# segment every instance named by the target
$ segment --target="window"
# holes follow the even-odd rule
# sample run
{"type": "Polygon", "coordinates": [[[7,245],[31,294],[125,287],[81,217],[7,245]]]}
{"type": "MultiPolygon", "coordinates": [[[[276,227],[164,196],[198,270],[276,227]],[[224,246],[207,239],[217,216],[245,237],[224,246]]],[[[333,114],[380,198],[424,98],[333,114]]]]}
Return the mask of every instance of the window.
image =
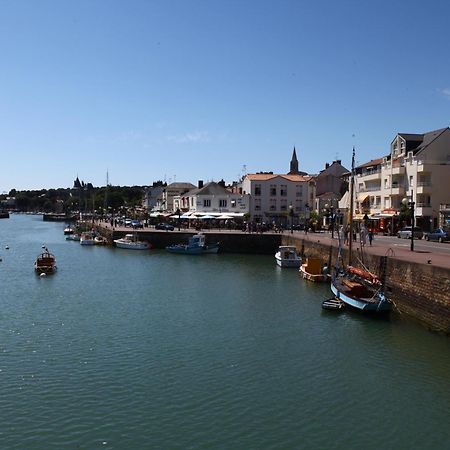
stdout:
{"type": "Polygon", "coordinates": [[[281,201],[280,208],[281,211],[286,211],[287,209],[287,201],[286,199],[282,199],[281,201]]]}
{"type": "Polygon", "coordinates": [[[275,196],[277,195],[276,190],[276,185],[270,185],[270,196],[275,196]]]}
{"type": "Polygon", "coordinates": [[[260,184],[256,184],[255,187],[254,195],[257,196],[261,196],[261,186],[260,184]]]}
{"type": "Polygon", "coordinates": [[[270,199],[270,205],[269,207],[270,211],[276,211],[276,199],[270,199]]]}
{"type": "Polygon", "coordinates": [[[409,186],[412,187],[414,186],[414,182],[412,174],[409,178],[409,186]]]}
{"type": "Polygon", "coordinates": [[[302,185],[296,185],[296,197],[301,197],[303,196],[303,192],[302,185]]]}
{"type": "Polygon", "coordinates": [[[203,202],[203,207],[210,207],[211,205],[211,200],[209,199],[204,199],[203,202]]]}
{"type": "Polygon", "coordinates": [[[280,195],[284,197],[288,196],[287,195],[287,185],[281,185],[280,188],[280,195]]]}
{"type": "Polygon", "coordinates": [[[231,200],[230,204],[231,202],[231,207],[234,208],[236,207],[236,200],[231,200]]]}
{"type": "Polygon", "coordinates": [[[227,207],[227,201],[226,199],[223,199],[219,200],[219,206],[220,208],[224,208],[227,207]]]}
{"type": "Polygon", "coordinates": [[[261,209],[261,199],[255,199],[254,203],[254,207],[255,211],[260,211],[261,209]]]}

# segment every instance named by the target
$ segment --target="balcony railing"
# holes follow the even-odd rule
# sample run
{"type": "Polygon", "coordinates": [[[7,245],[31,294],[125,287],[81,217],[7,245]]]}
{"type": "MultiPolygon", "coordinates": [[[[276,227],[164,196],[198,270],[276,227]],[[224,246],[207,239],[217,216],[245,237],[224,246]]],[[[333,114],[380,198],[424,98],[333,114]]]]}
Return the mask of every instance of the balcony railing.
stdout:
{"type": "Polygon", "coordinates": [[[431,207],[431,203],[419,202],[417,202],[416,205],[416,207],[427,208],[431,207]]]}
{"type": "Polygon", "coordinates": [[[428,187],[432,186],[432,185],[431,181],[419,181],[421,182],[417,182],[417,186],[420,187],[428,187]]]}

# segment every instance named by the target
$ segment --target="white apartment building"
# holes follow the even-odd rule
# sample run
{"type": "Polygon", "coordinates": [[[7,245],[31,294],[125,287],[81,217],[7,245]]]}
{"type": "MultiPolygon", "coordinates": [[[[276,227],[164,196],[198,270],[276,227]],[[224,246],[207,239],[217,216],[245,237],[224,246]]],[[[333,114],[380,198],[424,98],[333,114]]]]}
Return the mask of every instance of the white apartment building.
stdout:
{"type": "Polygon", "coordinates": [[[412,134],[398,133],[392,142],[390,154],[357,167],[355,181],[356,200],[355,209],[356,217],[367,214],[372,218],[391,219],[390,225],[400,210],[403,198],[415,202],[415,214],[417,225],[426,230],[436,227],[443,222],[440,210],[442,204],[450,204],[450,128],[445,128],[422,134],[412,134]]]}

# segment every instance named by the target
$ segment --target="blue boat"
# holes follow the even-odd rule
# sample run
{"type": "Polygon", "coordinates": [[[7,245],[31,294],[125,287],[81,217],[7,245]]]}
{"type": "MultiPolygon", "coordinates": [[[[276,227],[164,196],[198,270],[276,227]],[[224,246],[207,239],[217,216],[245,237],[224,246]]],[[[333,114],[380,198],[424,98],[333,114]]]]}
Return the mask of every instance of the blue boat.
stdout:
{"type": "Polygon", "coordinates": [[[352,167],[349,190],[350,190],[350,207],[349,224],[350,236],[348,254],[348,264],[345,266],[342,259],[342,245],[341,232],[338,233],[339,241],[339,246],[337,262],[333,274],[331,282],[331,290],[334,294],[335,298],[354,308],[367,312],[383,312],[391,310],[391,303],[386,297],[384,293],[384,281],[386,269],[386,263],[387,257],[383,257],[380,278],[365,268],[360,269],[352,266],[352,257],[353,203],[355,151],[353,147],[352,167]]]}
{"type": "Polygon", "coordinates": [[[207,245],[206,244],[205,234],[199,233],[189,238],[188,244],[178,244],[167,246],[166,250],[172,253],[184,254],[197,255],[202,254],[217,253],[219,249],[219,243],[207,245]]]}

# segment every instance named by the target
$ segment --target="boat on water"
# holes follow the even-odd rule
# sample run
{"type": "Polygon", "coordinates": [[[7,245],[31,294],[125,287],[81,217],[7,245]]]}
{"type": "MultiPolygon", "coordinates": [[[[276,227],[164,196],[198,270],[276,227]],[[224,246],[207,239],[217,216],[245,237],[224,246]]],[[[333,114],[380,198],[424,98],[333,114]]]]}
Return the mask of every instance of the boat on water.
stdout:
{"type": "Polygon", "coordinates": [[[50,274],[56,272],[56,261],[55,256],[48,251],[47,247],[43,246],[44,251],[36,258],[35,265],[35,269],[36,273],[41,274],[50,274]]]}
{"type": "Polygon", "coordinates": [[[349,190],[350,190],[350,208],[349,225],[350,235],[348,253],[348,264],[345,266],[342,256],[342,238],[341,233],[338,234],[339,240],[339,245],[337,261],[333,273],[331,283],[331,289],[336,299],[352,307],[365,312],[385,312],[391,310],[391,301],[385,296],[384,289],[384,281],[386,270],[386,265],[387,257],[382,257],[380,267],[380,277],[370,272],[366,267],[360,268],[352,266],[352,247],[353,213],[355,161],[355,151],[353,148],[352,165],[349,190]]]}
{"type": "Polygon", "coordinates": [[[119,248],[137,250],[146,250],[150,249],[149,243],[145,241],[139,241],[136,234],[126,234],[123,238],[115,239],[114,242],[115,246],[119,248]]]}
{"type": "Polygon", "coordinates": [[[80,235],[78,233],[75,233],[67,235],[65,239],[68,240],[76,241],[80,241],[80,235]]]}
{"type": "Polygon", "coordinates": [[[72,235],[74,233],[74,229],[72,227],[68,226],[69,227],[64,228],[64,235],[72,235]]]}
{"type": "Polygon", "coordinates": [[[95,245],[106,245],[107,243],[107,239],[104,237],[100,235],[94,237],[94,241],[95,245]]]}
{"type": "Polygon", "coordinates": [[[278,250],[275,254],[276,264],[281,267],[297,268],[300,267],[302,261],[301,257],[297,253],[295,246],[279,246],[278,250]]]}
{"type": "Polygon", "coordinates": [[[80,244],[83,245],[95,245],[95,233],[91,232],[83,232],[80,237],[80,244]]]}
{"type": "Polygon", "coordinates": [[[325,267],[322,268],[322,262],[320,258],[308,257],[306,263],[302,264],[299,270],[300,274],[304,279],[315,282],[323,282],[327,280],[327,273],[328,269],[325,267]]]}
{"type": "Polygon", "coordinates": [[[206,239],[204,234],[199,233],[190,237],[187,244],[178,244],[167,246],[166,250],[172,253],[185,254],[195,255],[217,253],[219,249],[219,243],[217,243],[206,245],[206,239]]]}

